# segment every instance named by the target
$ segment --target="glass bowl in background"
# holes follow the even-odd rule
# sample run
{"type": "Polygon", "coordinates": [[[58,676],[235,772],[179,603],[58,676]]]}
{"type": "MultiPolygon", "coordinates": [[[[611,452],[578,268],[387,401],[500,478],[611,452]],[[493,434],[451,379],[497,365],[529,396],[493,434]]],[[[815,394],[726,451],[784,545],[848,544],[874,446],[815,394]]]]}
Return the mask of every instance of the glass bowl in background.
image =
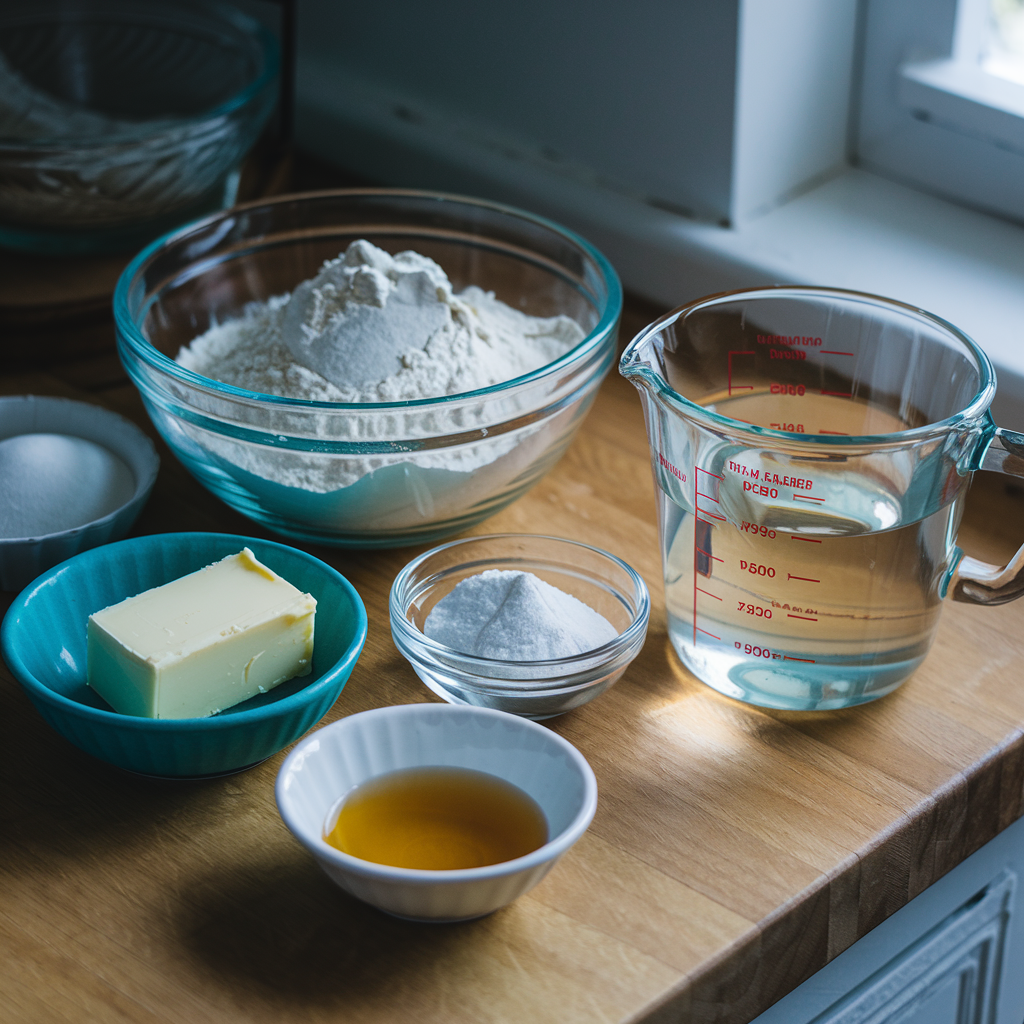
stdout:
{"type": "Polygon", "coordinates": [[[391,590],[389,608],[393,640],[427,687],[450,703],[492,708],[533,719],[549,718],[586,704],[612,686],[644,645],[650,613],[650,597],[643,579],[626,563],[610,553],[570,540],[537,535],[501,534],[460,539],[435,548],[412,560],[396,577],[391,590]],[[618,632],[617,638],[592,651],[562,659],[517,662],[484,658],[456,651],[425,636],[422,628],[433,607],[464,579],[491,569],[527,571],[574,597],[604,616],[618,632]]]}
{"type": "Polygon", "coordinates": [[[274,34],[230,6],[182,0],[6,0],[0,9],[0,245],[29,251],[67,254],[134,248],[176,225],[233,203],[240,165],[268,118],[276,101],[279,54],[274,34]]]}
{"type": "Polygon", "coordinates": [[[226,503],[277,533],[304,541],[349,547],[389,547],[434,540],[465,529],[500,509],[531,487],[564,452],[613,361],[622,296],[617,276],[606,259],[583,239],[542,218],[486,201],[405,190],[351,190],[288,196],[241,206],[182,229],[155,242],[128,266],[115,289],[114,308],[120,356],[161,436],[193,475],[226,503]],[[457,293],[474,284],[521,312],[536,316],[569,315],[588,334],[561,358],[524,376],[485,389],[447,397],[391,403],[343,404],[268,396],[216,382],[176,364],[173,356],[211,326],[240,316],[249,303],[288,293],[361,237],[392,253],[413,249],[441,264],[457,293]]]}

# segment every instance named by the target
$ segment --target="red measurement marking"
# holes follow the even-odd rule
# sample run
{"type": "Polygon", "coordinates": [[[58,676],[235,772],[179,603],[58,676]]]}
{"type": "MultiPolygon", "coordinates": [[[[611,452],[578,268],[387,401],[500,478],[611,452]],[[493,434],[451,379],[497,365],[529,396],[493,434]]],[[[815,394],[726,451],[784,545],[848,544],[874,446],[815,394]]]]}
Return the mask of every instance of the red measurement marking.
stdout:
{"type": "Polygon", "coordinates": [[[720,474],[715,474],[700,467],[695,467],[695,472],[703,472],[710,476],[715,477],[720,480],[724,480],[724,476],[718,475],[720,474]]]}
{"type": "Polygon", "coordinates": [[[811,582],[820,583],[820,580],[802,577],[797,576],[787,573],[788,579],[791,580],[801,580],[811,582]]]}
{"type": "Polygon", "coordinates": [[[807,538],[801,536],[791,535],[791,539],[794,540],[815,543],[823,543],[820,539],[807,538]]]}
{"type": "MultiPolygon", "coordinates": [[[[709,632],[698,627],[695,627],[695,630],[705,634],[719,641],[721,638],[709,632]]],[[[696,637],[693,641],[696,642],[696,637]]]]}
{"type": "Polygon", "coordinates": [[[829,354],[841,356],[848,356],[852,357],[856,353],[831,350],[820,350],[820,354],[829,354]]]}
{"type": "MultiPolygon", "coordinates": [[[[693,580],[693,612],[692,616],[693,628],[693,644],[696,648],[698,626],[696,626],[697,616],[697,595],[698,591],[697,580],[698,569],[697,565],[698,561],[697,556],[698,543],[697,538],[697,529],[695,523],[694,530],[693,580]]],[[[697,468],[694,463],[694,489],[695,493],[694,504],[696,510],[696,482],[697,478],[696,474],[697,468]]],[[[695,514],[695,519],[710,526],[715,525],[702,519],[695,514]]]]}
{"type": "Polygon", "coordinates": [[[797,615],[791,613],[787,613],[787,616],[792,618],[803,619],[807,621],[818,621],[818,619],[805,616],[797,615]]]}
{"type": "Polygon", "coordinates": [[[821,395],[834,396],[848,398],[852,398],[852,393],[845,393],[826,390],[822,389],[820,393],[821,395]]]}
{"type": "Polygon", "coordinates": [[[727,522],[727,519],[724,517],[698,508],[696,512],[700,512],[703,515],[707,515],[713,518],[723,522],[727,522]]]}
{"type": "Polygon", "coordinates": [[[713,497],[698,491],[694,493],[699,497],[704,497],[719,503],[719,499],[713,497]]]}
{"type": "Polygon", "coordinates": [[[695,547],[697,551],[716,561],[723,562],[723,559],[714,556],[710,553],[699,547],[695,547]]]}
{"type": "Polygon", "coordinates": [[[696,589],[701,592],[716,599],[717,600],[722,601],[722,598],[707,591],[702,588],[698,587],[696,589]]]}
{"type": "Polygon", "coordinates": [[[754,351],[736,350],[730,350],[728,353],[728,394],[731,396],[734,390],[754,390],[754,385],[733,385],[732,380],[732,361],[734,355],[755,355],[754,351]]]}
{"type": "Polygon", "coordinates": [[[797,494],[793,494],[793,500],[802,500],[814,502],[823,503],[826,499],[797,494]]]}
{"type": "Polygon", "coordinates": [[[790,660],[807,663],[815,663],[814,659],[807,659],[797,658],[789,656],[783,656],[783,660],[790,660]]]}
{"type": "Polygon", "coordinates": [[[820,429],[819,432],[820,434],[824,434],[840,436],[850,436],[848,432],[835,431],[824,429],[820,429]]]}

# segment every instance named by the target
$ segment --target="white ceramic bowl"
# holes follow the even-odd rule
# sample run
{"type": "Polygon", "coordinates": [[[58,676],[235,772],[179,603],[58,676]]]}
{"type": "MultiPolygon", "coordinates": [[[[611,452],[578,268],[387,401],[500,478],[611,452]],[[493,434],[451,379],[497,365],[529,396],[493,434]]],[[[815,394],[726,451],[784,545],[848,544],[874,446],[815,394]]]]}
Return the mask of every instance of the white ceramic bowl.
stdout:
{"type": "Polygon", "coordinates": [[[347,717],[313,733],[298,744],[283,764],[276,782],[277,805],[287,827],[314,856],[330,878],[352,895],[393,915],[417,921],[450,922],[483,916],[509,903],[539,883],[561,855],[574,844],[590,824],[597,806],[597,784],[592,770],[580,752],[563,738],[534,722],[492,709],[431,704],[415,704],[371,710],[347,717]],[[389,771],[422,766],[460,767],[487,772],[520,787],[540,805],[547,819],[550,841],[527,856],[485,867],[443,871],[401,868],[365,861],[335,849],[323,837],[334,825],[342,796],[359,784],[389,771]]]}

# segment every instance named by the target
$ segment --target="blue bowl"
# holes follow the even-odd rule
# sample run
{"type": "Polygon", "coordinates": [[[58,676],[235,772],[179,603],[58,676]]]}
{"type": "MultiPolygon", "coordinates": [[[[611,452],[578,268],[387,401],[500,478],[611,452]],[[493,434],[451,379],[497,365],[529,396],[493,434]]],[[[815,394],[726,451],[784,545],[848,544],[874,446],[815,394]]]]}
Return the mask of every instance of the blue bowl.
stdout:
{"type": "Polygon", "coordinates": [[[0,652],[42,717],[59,733],[90,755],[129,771],[158,777],[191,778],[231,773],[255,765],[294,741],[326,715],[345,685],[365,642],[368,622],[364,606],[353,586],[338,572],[315,557],[279,543],[238,536],[209,533],[179,533],[137,537],[81,553],[39,577],[15,599],[0,627],[0,652]],[[318,601],[312,672],[206,719],[158,720],[117,714],[86,683],[86,622],[91,613],[192,572],[240,550],[247,545],[263,563],[318,601]]]}

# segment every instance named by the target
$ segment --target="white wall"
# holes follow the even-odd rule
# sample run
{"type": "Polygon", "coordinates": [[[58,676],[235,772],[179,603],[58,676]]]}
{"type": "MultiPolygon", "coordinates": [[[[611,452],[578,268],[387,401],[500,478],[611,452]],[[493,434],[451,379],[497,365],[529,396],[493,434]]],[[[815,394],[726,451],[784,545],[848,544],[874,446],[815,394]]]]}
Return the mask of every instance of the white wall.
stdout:
{"type": "Polygon", "coordinates": [[[857,9],[856,0],[743,0],[741,8],[731,218],[737,224],[755,217],[843,169],[847,161],[847,122],[852,88],[857,9]]]}
{"type": "Polygon", "coordinates": [[[418,184],[418,161],[364,155],[365,146],[345,147],[331,132],[357,127],[387,141],[404,133],[402,122],[423,125],[437,139],[454,136],[488,150],[700,220],[723,224],[753,217],[843,166],[852,66],[856,0],[635,0],[629,6],[612,0],[523,0],[513,5],[487,5],[460,0],[431,5],[404,0],[359,5],[327,0],[301,0],[299,7],[299,132],[303,146],[395,183],[418,184]]]}
{"type": "MultiPolygon", "coordinates": [[[[738,0],[526,0],[510,4],[483,4],[469,0],[447,0],[440,4],[396,0],[386,3],[342,3],[337,0],[300,0],[298,11],[298,110],[301,143],[322,153],[331,148],[310,124],[332,113],[339,127],[354,120],[375,121],[377,135],[390,136],[397,120],[420,119],[476,139],[480,148],[496,147],[552,166],[553,172],[589,178],[716,222],[729,218],[738,0]]],[[[409,183],[413,177],[398,162],[387,177],[409,183]]]]}

